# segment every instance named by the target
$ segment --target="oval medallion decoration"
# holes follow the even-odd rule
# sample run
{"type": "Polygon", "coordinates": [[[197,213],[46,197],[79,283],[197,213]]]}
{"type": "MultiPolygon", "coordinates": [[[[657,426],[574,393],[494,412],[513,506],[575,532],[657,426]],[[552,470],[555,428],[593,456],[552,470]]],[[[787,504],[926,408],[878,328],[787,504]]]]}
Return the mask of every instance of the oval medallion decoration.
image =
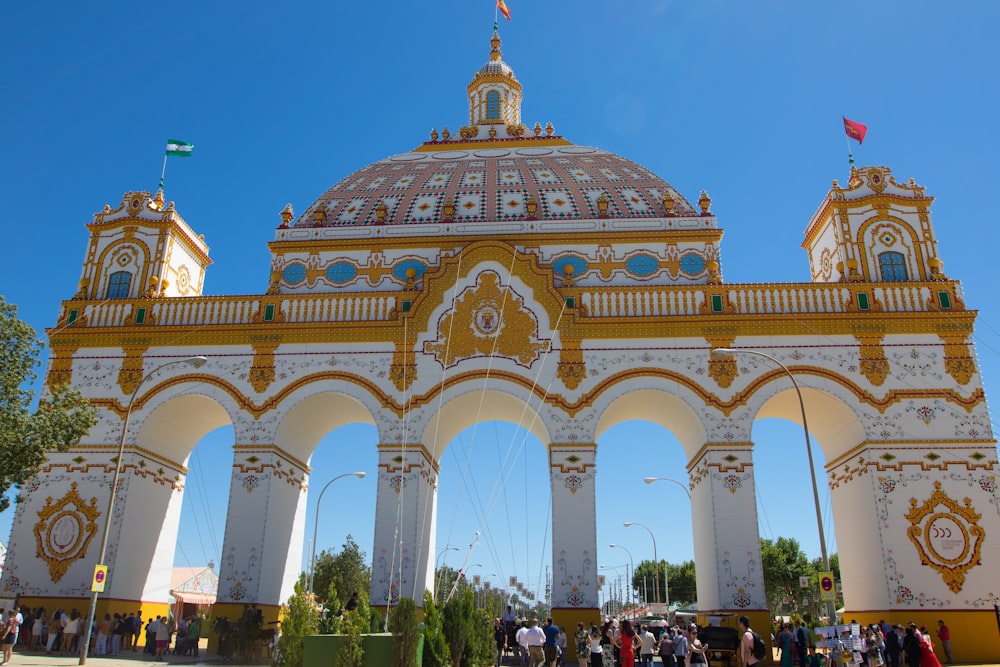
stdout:
{"type": "Polygon", "coordinates": [[[96,498],[91,498],[88,504],[77,493],[77,485],[74,481],[69,492],[55,503],[49,497],[44,508],[38,513],[39,520],[34,529],[38,554],[46,561],[53,582],[59,582],[73,562],[84,557],[89,543],[97,531],[96,519],[100,514],[96,508],[96,498]]]}
{"type": "Polygon", "coordinates": [[[940,482],[935,482],[932,495],[920,505],[914,497],[910,499],[911,510],[903,516],[911,523],[907,533],[918,552],[922,563],[937,570],[948,587],[955,593],[961,592],[968,571],[981,563],[981,548],[985,530],[977,524],[982,515],[975,512],[971,505],[971,500],[966,497],[961,505],[942,491],[940,482]]]}

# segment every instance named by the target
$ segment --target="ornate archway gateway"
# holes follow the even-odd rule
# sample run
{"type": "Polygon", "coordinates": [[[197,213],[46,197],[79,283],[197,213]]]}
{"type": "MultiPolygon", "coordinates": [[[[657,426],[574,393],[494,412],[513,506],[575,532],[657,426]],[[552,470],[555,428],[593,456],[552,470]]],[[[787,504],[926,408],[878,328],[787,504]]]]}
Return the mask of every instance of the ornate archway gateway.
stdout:
{"type": "Polygon", "coordinates": [[[848,617],[863,621],[904,617],[929,625],[947,613],[963,660],[996,659],[993,608],[1000,594],[1000,503],[996,481],[997,455],[971,341],[975,312],[965,308],[958,282],[944,276],[930,220],[931,198],[912,181],[898,184],[887,167],[853,168],[845,187],[835,183],[805,231],[812,283],[727,285],[721,278],[721,233],[705,192],[693,205],[661,178],[623,157],[568,142],[552,129],[520,122],[521,88],[493,36],[491,57],[469,84],[469,124],[357,171],[328,190],[299,216],[287,206],[273,240],[269,289],[261,296],[201,297],[209,249],[161,193],[133,192],[95,216],[78,293],[61,305],[59,327],[52,329],[48,383],[73,382],[101,407],[101,421],[81,446],[50,458],[44,474],[21,491],[2,589],[29,604],[76,604],[87,594],[95,557],[94,525],[102,522],[129,395],[146,372],[169,360],[203,353],[210,361],[197,371],[173,364],[141,390],[131,415],[121,494],[114,511],[107,610],[165,604],[187,454],[203,434],[230,421],[235,431],[231,493],[219,587],[220,606],[254,602],[274,612],[291,591],[301,560],[309,457],[322,435],[343,422],[374,422],[380,435],[372,601],[383,606],[433,586],[435,497],[439,455],[452,436],[473,421],[518,413],[548,448],[552,491],[553,608],[561,625],[598,616],[594,478],[597,438],[617,422],[639,417],[668,424],[686,450],[693,506],[700,609],[766,613],[761,574],[750,428],[759,415],[798,419],[798,406],[780,370],[752,358],[713,359],[716,346],[761,350],[781,360],[803,384],[809,418],[826,456],[848,617]],[[486,413],[470,410],[489,381],[486,413]]]}

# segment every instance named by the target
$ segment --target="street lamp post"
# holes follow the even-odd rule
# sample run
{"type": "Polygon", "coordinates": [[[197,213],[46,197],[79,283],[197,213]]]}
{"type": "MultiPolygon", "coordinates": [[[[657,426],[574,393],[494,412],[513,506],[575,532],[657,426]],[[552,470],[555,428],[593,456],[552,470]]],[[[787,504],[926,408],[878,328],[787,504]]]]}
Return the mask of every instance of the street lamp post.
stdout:
{"type": "Polygon", "coordinates": [[[434,595],[437,600],[438,593],[438,585],[440,578],[440,574],[439,574],[441,559],[447,551],[460,551],[459,547],[447,546],[440,550],[436,557],[434,573],[434,595]]]}
{"type": "Polygon", "coordinates": [[[684,484],[676,479],[661,477],[647,477],[643,480],[646,484],[650,484],[657,481],[667,481],[679,486],[687,495],[690,502],[691,494],[689,488],[684,484]]]}
{"type": "Polygon", "coordinates": [[[658,606],[660,602],[659,585],[659,562],[657,554],[657,549],[655,537],[652,530],[647,526],[638,522],[624,522],[624,527],[630,527],[634,525],[644,528],[649,534],[652,540],[654,552],[655,584],[655,599],[658,606]]]}
{"type": "MultiPolygon", "coordinates": [[[[134,403],[140,389],[146,381],[165,367],[182,363],[198,368],[207,363],[207,358],[203,356],[194,356],[189,358],[173,360],[159,365],[143,376],[132,392],[126,410],[120,437],[116,462],[103,529],[101,545],[97,564],[104,564],[108,544],[112,514],[122,470],[123,458],[126,439],[130,418],[134,403]]],[[[89,647],[89,639],[93,630],[98,594],[95,590],[92,594],[88,618],[87,631],[80,643],[79,665],[85,665],[87,660],[89,647]]]]}
{"type": "MultiPolygon", "coordinates": [[[[724,359],[736,354],[750,354],[768,359],[782,369],[792,382],[799,402],[805,443],[807,451],[808,464],[812,487],[821,554],[824,571],[830,571],[823,525],[821,508],[815,471],[810,437],[807,422],[807,417],[802,393],[793,373],[783,363],[773,356],[756,350],[725,348],[716,348],[711,351],[712,357],[724,359]]],[[[829,618],[831,623],[835,622],[835,605],[831,605],[829,618]]]]}
{"type": "MultiPolygon", "coordinates": [[[[633,622],[635,617],[632,581],[630,575],[626,574],[626,581],[628,586],[629,598],[629,604],[632,609],[633,622]]],[[[610,544],[610,548],[620,548],[626,551],[628,555],[632,574],[634,577],[634,561],[629,549],[621,545],[615,544],[610,544]]]]}
{"type": "MultiPolygon", "coordinates": [[[[677,486],[683,490],[689,499],[689,504],[691,501],[691,493],[689,487],[676,479],[664,477],[646,477],[643,481],[647,484],[651,484],[658,481],[667,481],[677,486]]],[[[664,571],[664,587],[665,599],[664,601],[668,608],[670,603],[669,588],[669,569],[664,571]]],[[[655,551],[655,538],[654,540],[654,553],[655,551]]],[[[656,590],[659,591],[658,585],[656,590]]]]}
{"type": "MultiPolygon", "coordinates": [[[[612,610],[611,602],[614,595],[614,582],[606,579],[606,582],[610,590],[605,593],[605,600],[608,605],[608,615],[610,615],[612,610]]],[[[620,580],[620,574],[619,570],[623,567],[627,569],[627,564],[617,566],[603,565],[598,568],[602,570],[613,570],[615,573],[615,577],[620,580]]]]}
{"type": "Polygon", "coordinates": [[[319,495],[315,511],[314,524],[314,532],[310,556],[310,563],[308,592],[313,593],[315,569],[315,557],[319,518],[321,501],[326,490],[337,480],[349,476],[353,476],[361,479],[366,476],[366,472],[355,472],[351,473],[346,473],[336,476],[327,482],[322,489],[319,495]]]}

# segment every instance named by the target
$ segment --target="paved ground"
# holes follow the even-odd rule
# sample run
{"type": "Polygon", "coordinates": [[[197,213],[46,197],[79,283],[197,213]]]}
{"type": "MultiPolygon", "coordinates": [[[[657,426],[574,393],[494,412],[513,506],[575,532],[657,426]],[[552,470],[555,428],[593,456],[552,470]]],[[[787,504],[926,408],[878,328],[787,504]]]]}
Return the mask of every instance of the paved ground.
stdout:
{"type": "MultiPolygon", "coordinates": [[[[99,667],[131,667],[175,665],[223,665],[220,661],[216,660],[214,655],[207,656],[203,650],[200,658],[167,655],[165,663],[150,660],[148,655],[141,653],[124,652],[117,657],[100,657],[90,656],[87,662],[88,666],[99,667]]],[[[79,661],[78,656],[45,655],[44,653],[22,653],[14,652],[10,667],[70,667],[78,665],[79,661]]],[[[960,667],[1000,667],[998,664],[961,664],[960,667]]],[[[224,664],[228,666],[241,664],[234,662],[224,664]]]]}

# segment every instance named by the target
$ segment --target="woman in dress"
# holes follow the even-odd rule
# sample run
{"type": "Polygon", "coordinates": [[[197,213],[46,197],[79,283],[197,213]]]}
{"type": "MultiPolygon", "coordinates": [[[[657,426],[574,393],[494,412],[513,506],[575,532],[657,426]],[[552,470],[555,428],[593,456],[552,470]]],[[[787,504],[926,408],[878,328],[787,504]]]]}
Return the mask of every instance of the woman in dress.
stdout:
{"type": "Polygon", "coordinates": [[[780,650],[780,659],[781,667],[793,667],[794,662],[792,654],[793,636],[788,625],[783,623],[779,632],[776,638],[776,642],[780,650]]]}
{"type": "Polygon", "coordinates": [[[708,665],[708,660],[707,653],[708,645],[702,643],[698,637],[698,630],[696,627],[690,630],[689,647],[688,646],[689,656],[689,663],[692,667],[695,665],[708,665]]]}
{"type": "Polygon", "coordinates": [[[81,620],[77,610],[73,609],[67,622],[63,630],[63,638],[61,648],[62,653],[71,654],[76,651],[76,640],[80,630],[81,620]]]}
{"type": "Polygon", "coordinates": [[[588,638],[588,634],[582,622],[578,622],[575,635],[577,662],[581,665],[586,665],[589,658],[590,648],[588,638]]]}
{"type": "Polygon", "coordinates": [[[921,659],[919,665],[921,667],[943,667],[935,654],[933,645],[928,631],[924,627],[922,630],[920,643],[921,651],[921,659]]]}
{"type": "Polygon", "coordinates": [[[638,640],[637,634],[633,628],[630,620],[626,619],[622,623],[620,631],[615,639],[615,644],[619,649],[619,654],[621,667],[634,667],[635,661],[635,651],[638,640]]]}
{"type": "Polygon", "coordinates": [[[3,659],[0,665],[4,665],[11,660],[12,653],[14,642],[16,638],[18,625],[16,617],[16,610],[10,610],[3,629],[2,637],[3,659]]]}
{"type": "Polygon", "coordinates": [[[603,663],[603,633],[596,625],[592,625],[589,635],[589,644],[590,654],[589,659],[590,667],[600,667],[603,663]]]}
{"type": "Polygon", "coordinates": [[[46,614],[44,608],[39,608],[35,610],[35,615],[32,627],[30,641],[28,650],[41,649],[42,645],[42,638],[46,620],[45,618],[46,614]]]}

